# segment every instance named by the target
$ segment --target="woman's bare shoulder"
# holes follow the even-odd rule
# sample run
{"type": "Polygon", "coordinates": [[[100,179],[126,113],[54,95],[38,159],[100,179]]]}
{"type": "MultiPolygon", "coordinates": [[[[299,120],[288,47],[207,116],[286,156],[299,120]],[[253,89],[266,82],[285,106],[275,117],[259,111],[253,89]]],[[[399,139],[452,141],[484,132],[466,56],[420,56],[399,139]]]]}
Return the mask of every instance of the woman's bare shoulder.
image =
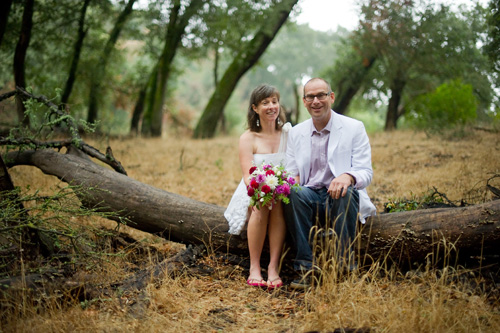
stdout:
{"type": "Polygon", "coordinates": [[[245,131],[245,132],[241,134],[240,138],[240,142],[243,141],[254,141],[256,137],[256,133],[252,131],[248,130],[245,131]]]}

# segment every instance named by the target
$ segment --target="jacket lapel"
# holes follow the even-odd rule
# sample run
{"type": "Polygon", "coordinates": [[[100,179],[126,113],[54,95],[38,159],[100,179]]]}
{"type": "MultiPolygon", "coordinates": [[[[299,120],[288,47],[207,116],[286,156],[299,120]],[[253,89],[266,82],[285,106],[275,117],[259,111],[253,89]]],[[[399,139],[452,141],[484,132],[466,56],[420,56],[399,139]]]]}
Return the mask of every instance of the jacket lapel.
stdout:
{"type": "MultiPolygon", "coordinates": [[[[305,126],[305,130],[301,132],[300,147],[301,147],[299,155],[303,163],[298,164],[303,166],[302,174],[303,178],[301,175],[301,182],[307,180],[309,177],[310,166],[311,160],[310,161],[311,155],[311,139],[310,126],[305,126]]],[[[312,121],[311,124],[312,127],[312,121]]]]}
{"type": "Polygon", "coordinates": [[[334,112],[332,112],[332,126],[328,146],[328,158],[330,169],[335,176],[335,171],[334,166],[335,162],[334,159],[335,155],[334,154],[339,145],[342,135],[342,122],[340,117],[334,112]]]}

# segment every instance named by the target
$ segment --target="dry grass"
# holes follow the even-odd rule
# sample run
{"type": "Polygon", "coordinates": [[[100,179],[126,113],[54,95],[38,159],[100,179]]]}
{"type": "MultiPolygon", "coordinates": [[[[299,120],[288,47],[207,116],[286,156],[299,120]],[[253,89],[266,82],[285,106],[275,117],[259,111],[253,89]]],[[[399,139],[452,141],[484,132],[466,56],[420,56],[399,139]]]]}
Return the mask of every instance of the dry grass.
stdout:
{"type": "MultiPolygon", "coordinates": [[[[473,331],[500,332],[500,304],[498,299],[480,291],[481,276],[461,269],[426,270],[405,275],[373,265],[368,271],[342,278],[325,267],[322,286],[304,294],[285,291],[272,293],[248,287],[244,284],[246,273],[238,267],[232,267],[228,273],[205,276],[183,276],[165,279],[160,287],[149,285],[150,305],[143,317],[138,319],[133,316],[113,298],[99,299],[83,307],[75,301],[75,305],[61,307],[57,302],[46,301],[46,311],[40,311],[35,304],[22,304],[21,316],[14,316],[2,323],[1,331],[50,332],[83,331],[91,330],[109,332],[121,331],[170,332],[178,331],[209,332],[225,331],[248,332],[276,331],[281,332],[332,331],[337,328],[364,328],[379,332],[468,332],[473,331]]],[[[444,141],[437,138],[428,138],[422,133],[398,131],[371,135],[372,155],[375,177],[368,191],[379,211],[383,211],[383,203],[395,198],[421,196],[434,186],[451,200],[474,202],[491,198],[485,188],[486,180],[494,174],[500,174],[500,136],[494,133],[476,132],[474,136],[454,141],[444,141]]],[[[180,137],[159,139],[133,139],[114,140],[110,142],[116,156],[126,168],[130,177],[163,189],[199,200],[226,206],[240,178],[236,138],[230,137],[198,141],[180,137]]],[[[30,167],[17,167],[10,171],[15,184],[23,187],[28,184],[50,193],[59,181],[30,167]]],[[[172,251],[172,244],[135,230],[125,228],[136,239],[155,244],[163,251],[172,251]]],[[[126,262],[119,261],[95,278],[106,280],[119,280],[125,273],[118,268],[126,266],[126,262]]],[[[105,142],[92,142],[96,146],[104,151],[105,142]]],[[[111,227],[113,222],[100,221],[111,227]]]]}

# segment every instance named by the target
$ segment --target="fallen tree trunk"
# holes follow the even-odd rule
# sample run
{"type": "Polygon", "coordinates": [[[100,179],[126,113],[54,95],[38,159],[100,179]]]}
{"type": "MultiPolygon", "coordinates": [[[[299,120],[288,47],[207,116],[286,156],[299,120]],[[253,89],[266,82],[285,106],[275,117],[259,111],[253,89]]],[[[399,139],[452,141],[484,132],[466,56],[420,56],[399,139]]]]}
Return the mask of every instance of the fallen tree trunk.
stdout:
{"type": "MultiPolygon", "coordinates": [[[[8,155],[7,163],[11,166],[16,165],[31,165],[37,167],[47,174],[55,176],[67,183],[80,186],[86,190],[79,195],[84,206],[116,213],[118,217],[128,219],[128,226],[151,233],[158,234],[169,240],[190,244],[203,244],[214,250],[233,253],[246,253],[247,247],[245,235],[235,236],[228,234],[228,226],[223,215],[225,208],[197,201],[153,187],[96,164],[89,160],[70,154],[62,154],[52,150],[44,150],[13,152],[8,155]]],[[[421,263],[431,258],[436,264],[440,249],[458,250],[461,256],[481,256],[485,254],[496,256],[500,254],[500,199],[483,204],[469,207],[431,209],[378,215],[370,219],[360,230],[358,251],[362,258],[369,260],[383,258],[399,263],[421,263]]]]}

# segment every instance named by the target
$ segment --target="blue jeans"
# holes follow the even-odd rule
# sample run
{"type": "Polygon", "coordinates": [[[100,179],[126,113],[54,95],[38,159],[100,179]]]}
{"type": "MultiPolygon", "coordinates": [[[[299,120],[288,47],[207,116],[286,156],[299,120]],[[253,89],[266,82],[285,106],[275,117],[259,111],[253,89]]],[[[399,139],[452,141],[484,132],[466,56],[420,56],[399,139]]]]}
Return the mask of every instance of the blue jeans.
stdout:
{"type": "Polygon", "coordinates": [[[356,230],[356,225],[359,209],[359,192],[350,185],[345,196],[338,199],[332,199],[327,192],[327,188],[314,189],[301,186],[297,191],[292,190],[289,197],[291,202],[283,206],[287,228],[293,242],[296,251],[296,255],[293,266],[296,271],[311,270],[313,265],[313,254],[311,249],[312,239],[311,227],[316,226],[326,231],[333,229],[336,234],[338,242],[339,253],[345,256],[346,249],[350,255],[353,251],[351,244],[355,238],[356,230]]]}

